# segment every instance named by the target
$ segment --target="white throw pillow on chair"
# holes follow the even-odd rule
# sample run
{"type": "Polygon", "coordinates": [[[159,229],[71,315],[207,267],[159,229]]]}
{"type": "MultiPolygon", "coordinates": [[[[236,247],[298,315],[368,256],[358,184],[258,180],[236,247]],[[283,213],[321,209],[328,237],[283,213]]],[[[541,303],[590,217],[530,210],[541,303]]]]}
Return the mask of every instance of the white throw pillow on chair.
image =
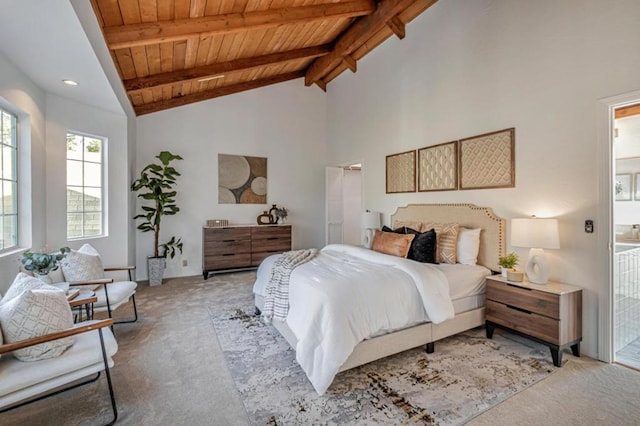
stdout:
{"type": "MultiPolygon", "coordinates": [[[[43,283],[42,287],[22,291],[19,295],[0,304],[0,323],[6,342],[9,343],[40,336],[73,327],[73,317],[68,301],[63,291],[43,283]]],[[[15,357],[22,361],[33,361],[60,356],[67,348],[73,344],[73,337],[68,337],[18,350],[12,352],[15,357]]]]}
{"type": "Polygon", "coordinates": [[[0,304],[3,304],[16,297],[20,295],[23,291],[30,290],[40,288],[44,286],[49,286],[45,282],[30,275],[26,273],[20,272],[16,276],[13,282],[5,294],[5,296],[0,300],[0,304]]]}
{"type": "MultiPolygon", "coordinates": [[[[62,270],[65,280],[69,282],[78,281],[88,281],[96,279],[101,279],[105,278],[104,269],[100,255],[90,244],[85,244],[77,251],[70,251],[62,261],[62,270]]],[[[93,286],[92,291],[100,286],[93,286]]],[[[83,286],[85,289],[91,287],[83,286]]]]}

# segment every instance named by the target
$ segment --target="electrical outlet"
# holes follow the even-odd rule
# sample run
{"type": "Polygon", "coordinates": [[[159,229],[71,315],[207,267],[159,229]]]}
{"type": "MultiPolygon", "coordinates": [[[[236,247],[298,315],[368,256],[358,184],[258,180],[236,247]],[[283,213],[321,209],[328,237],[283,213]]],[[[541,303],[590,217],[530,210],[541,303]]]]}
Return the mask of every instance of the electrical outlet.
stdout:
{"type": "Polygon", "coordinates": [[[183,267],[187,267],[188,265],[188,261],[187,259],[183,259],[182,261],[182,265],[183,267]]]}

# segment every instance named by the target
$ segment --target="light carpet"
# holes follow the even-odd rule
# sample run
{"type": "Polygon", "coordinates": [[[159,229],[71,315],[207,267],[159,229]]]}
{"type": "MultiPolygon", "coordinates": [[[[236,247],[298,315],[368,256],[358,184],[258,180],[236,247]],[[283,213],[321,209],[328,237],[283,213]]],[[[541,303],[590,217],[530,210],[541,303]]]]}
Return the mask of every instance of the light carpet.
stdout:
{"type": "Polygon", "coordinates": [[[455,425],[460,424],[548,376],[557,369],[552,365],[548,347],[498,332],[492,340],[487,339],[482,327],[436,342],[436,353],[427,354],[420,347],[339,374],[324,396],[318,396],[295,360],[295,354],[286,341],[273,327],[266,325],[254,315],[253,298],[250,285],[230,287],[218,286],[219,298],[210,308],[212,318],[220,344],[250,420],[255,425],[339,424],[344,425],[371,424],[422,424],[455,425]]]}

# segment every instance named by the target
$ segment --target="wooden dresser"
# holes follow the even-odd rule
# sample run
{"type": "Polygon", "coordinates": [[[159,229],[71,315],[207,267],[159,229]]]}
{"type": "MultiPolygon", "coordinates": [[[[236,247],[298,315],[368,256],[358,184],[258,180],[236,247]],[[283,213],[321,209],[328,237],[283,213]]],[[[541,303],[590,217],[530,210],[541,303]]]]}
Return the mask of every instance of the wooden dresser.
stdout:
{"type": "Polygon", "coordinates": [[[221,228],[203,228],[203,277],[207,280],[209,273],[255,268],[269,255],[291,250],[291,225],[240,225],[221,228]]]}
{"type": "Polygon", "coordinates": [[[582,338],[582,288],[555,282],[549,282],[545,284],[535,284],[527,282],[512,282],[501,276],[491,276],[486,279],[486,333],[488,338],[492,338],[495,327],[502,328],[527,337],[549,346],[554,364],[559,367],[562,365],[562,351],[569,346],[575,356],[580,356],[580,342],[582,338]]]}

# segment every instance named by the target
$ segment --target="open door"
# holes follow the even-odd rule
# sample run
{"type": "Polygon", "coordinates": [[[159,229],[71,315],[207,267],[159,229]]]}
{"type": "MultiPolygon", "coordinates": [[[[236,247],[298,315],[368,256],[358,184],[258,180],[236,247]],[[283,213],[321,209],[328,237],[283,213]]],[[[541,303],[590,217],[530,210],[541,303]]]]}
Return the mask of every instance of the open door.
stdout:
{"type": "Polygon", "coordinates": [[[326,244],[343,243],[343,228],[344,224],[343,209],[343,196],[344,174],[343,167],[326,167],[326,180],[325,184],[326,190],[326,244]]]}

